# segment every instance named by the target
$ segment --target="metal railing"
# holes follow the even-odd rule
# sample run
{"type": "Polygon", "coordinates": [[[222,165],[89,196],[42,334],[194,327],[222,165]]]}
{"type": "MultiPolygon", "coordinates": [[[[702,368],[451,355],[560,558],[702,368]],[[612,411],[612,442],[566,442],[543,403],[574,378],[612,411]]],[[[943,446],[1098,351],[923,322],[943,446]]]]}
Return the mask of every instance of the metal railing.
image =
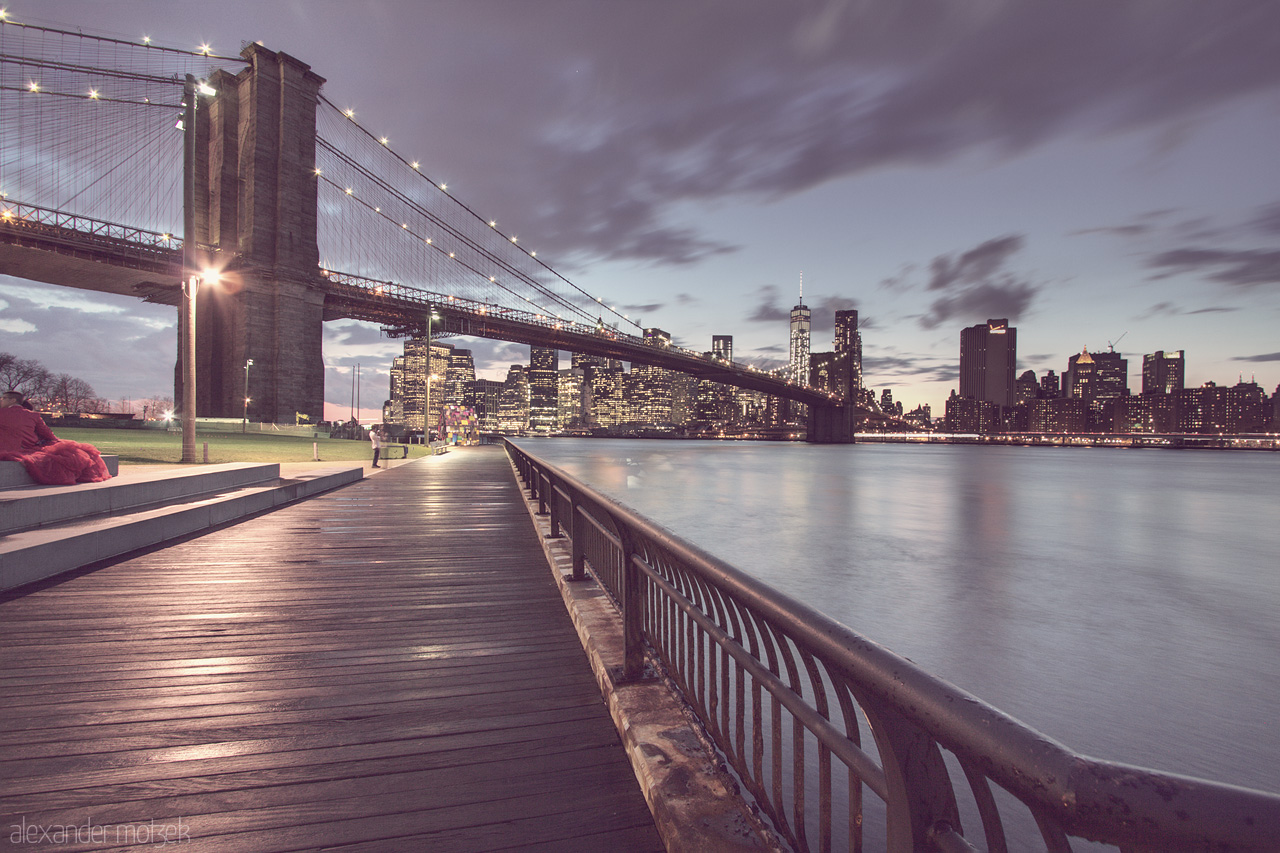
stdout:
{"type": "Polygon", "coordinates": [[[82,243],[97,239],[117,249],[125,249],[167,259],[181,252],[184,238],[172,234],[157,232],[25,203],[0,199],[0,224],[18,227],[41,228],[52,236],[67,235],[82,243]]]}
{"type": "Polygon", "coordinates": [[[641,677],[647,655],[660,663],[779,834],[797,850],[862,849],[869,837],[889,851],[1018,851],[1038,834],[1049,853],[1072,850],[1071,837],[1100,842],[1131,853],[1163,851],[1280,851],[1280,795],[1138,768],[1079,755],[1004,713],[694,546],[508,441],[508,453],[541,513],[550,515],[551,535],[570,539],[573,581],[593,575],[620,609],[625,648],[622,681],[641,677]],[[877,798],[864,803],[864,788],[877,798]]]}

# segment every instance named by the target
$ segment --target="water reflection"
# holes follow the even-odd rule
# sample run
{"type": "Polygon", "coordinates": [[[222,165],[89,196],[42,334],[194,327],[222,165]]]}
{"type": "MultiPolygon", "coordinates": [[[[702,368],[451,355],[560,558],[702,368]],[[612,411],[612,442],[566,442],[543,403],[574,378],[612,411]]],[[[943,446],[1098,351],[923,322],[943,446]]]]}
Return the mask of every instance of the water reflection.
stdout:
{"type": "Polygon", "coordinates": [[[1273,722],[1280,691],[1280,573],[1276,571],[1280,540],[1280,454],[1191,451],[864,445],[849,447],[656,441],[558,440],[523,444],[697,544],[1086,754],[1280,791],[1280,737],[1273,722]]]}

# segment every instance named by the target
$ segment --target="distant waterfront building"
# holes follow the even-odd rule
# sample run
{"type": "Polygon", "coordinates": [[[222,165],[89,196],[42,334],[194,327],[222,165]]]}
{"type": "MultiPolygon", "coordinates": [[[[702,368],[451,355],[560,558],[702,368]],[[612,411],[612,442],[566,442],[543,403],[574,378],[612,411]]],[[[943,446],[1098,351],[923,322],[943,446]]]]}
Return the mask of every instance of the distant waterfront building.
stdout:
{"type": "Polygon", "coordinates": [[[520,432],[526,430],[529,424],[529,393],[528,368],[523,365],[510,365],[499,402],[499,429],[505,432],[520,432]]]}
{"type": "Polygon", "coordinates": [[[531,346],[530,363],[528,371],[529,405],[529,429],[536,432],[549,432],[555,429],[558,400],[559,352],[553,349],[531,346]]]}
{"type": "Polygon", "coordinates": [[[959,396],[989,402],[1002,407],[1013,407],[1015,398],[1016,328],[1009,327],[1007,319],[990,319],[985,323],[966,328],[961,331],[959,396]]]}
{"type": "Polygon", "coordinates": [[[1184,388],[1185,368],[1184,351],[1157,351],[1143,356],[1142,394],[1172,394],[1184,388]]]}
{"type": "MultiPolygon", "coordinates": [[[[630,376],[633,384],[633,392],[626,395],[631,405],[631,411],[628,420],[645,424],[666,424],[672,422],[673,379],[674,371],[656,366],[633,363],[630,376]]],[[[659,328],[647,328],[643,330],[644,344],[658,348],[668,348],[672,345],[670,334],[659,328]]]]}
{"type": "Polygon", "coordinates": [[[497,431],[499,427],[499,418],[501,395],[506,383],[502,381],[479,378],[474,381],[473,390],[475,403],[474,407],[480,429],[486,431],[497,431]]]}
{"type": "Polygon", "coordinates": [[[1024,405],[1040,396],[1040,386],[1036,378],[1034,370],[1028,370],[1019,375],[1015,383],[1015,405],[1024,405]]]}
{"type": "Polygon", "coordinates": [[[453,349],[451,345],[428,341],[425,336],[416,336],[404,342],[404,355],[392,363],[391,401],[403,414],[403,423],[409,430],[425,432],[428,427],[434,428],[445,399],[445,380],[453,349]]]}
{"type": "Polygon", "coordinates": [[[834,351],[836,358],[833,374],[833,384],[835,393],[843,399],[856,401],[858,393],[863,387],[862,359],[862,342],[859,329],[859,315],[857,309],[835,311],[834,344],[834,351]]]}
{"type": "Polygon", "coordinates": [[[1127,360],[1114,351],[1089,353],[1086,346],[1082,353],[1069,357],[1068,368],[1063,378],[1063,396],[1084,400],[1096,409],[1101,409],[1103,405],[1128,395],[1127,360]]]}
{"type": "Polygon", "coordinates": [[[589,412],[589,394],[583,394],[587,384],[585,380],[585,369],[571,367],[559,370],[556,428],[560,430],[586,428],[590,417],[583,416],[585,412],[589,412]]]}
{"type": "Polygon", "coordinates": [[[733,359],[733,335],[713,335],[712,340],[712,355],[715,360],[731,363],[733,359]]]}
{"type": "Polygon", "coordinates": [[[451,353],[444,380],[444,404],[470,408],[474,408],[474,383],[476,378],[472,354],[469,349],[454,348],[451,353]]]}
{"type": "Polygon", "coordinates": [[[790,322],[788,374],[787,378],[798,385],[805,385],[808,381],[811,329],[811,311],[803,302],[802,283],[798,304],[791,309],[790,322]]]}
{"type": "Polygon", "coordinates": [[[1052,370],[1048,370],[1040,381],[1040,392],[1039,397],[1045,399],[1052,399],[1061,396],[1060,377],[1052,370]]]}

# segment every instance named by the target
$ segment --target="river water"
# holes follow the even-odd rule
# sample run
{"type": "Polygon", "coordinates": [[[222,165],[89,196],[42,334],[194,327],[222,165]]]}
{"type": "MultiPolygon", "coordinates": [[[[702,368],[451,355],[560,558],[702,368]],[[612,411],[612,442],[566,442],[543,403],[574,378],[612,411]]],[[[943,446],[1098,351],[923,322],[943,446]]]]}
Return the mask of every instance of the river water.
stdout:
{"type": "Polygon", "coordinates": [[[862,444],[847,446],[755,443],[523,438],[520,445],[720,557],[1087,755],[1280,792],[1280,454],[1244,452],[862,444]]]}

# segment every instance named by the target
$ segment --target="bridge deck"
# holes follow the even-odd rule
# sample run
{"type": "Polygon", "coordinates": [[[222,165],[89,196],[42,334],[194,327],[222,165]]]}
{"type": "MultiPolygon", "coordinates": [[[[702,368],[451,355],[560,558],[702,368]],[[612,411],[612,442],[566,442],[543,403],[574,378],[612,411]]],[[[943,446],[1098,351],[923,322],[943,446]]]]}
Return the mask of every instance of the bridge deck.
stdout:
{"type": "Polygon", "coordinates": [[[85,844],[49,845],[57,849],[110,849],[167,836],[193,851],[352,850],[661,850],[662,845],[552,579],[501,449],[474,448],[396,468],[330,494],[19,595],[0,596],[0,826],[6,839],[20,826],[32,835],[78,826],[85,844]]]}

